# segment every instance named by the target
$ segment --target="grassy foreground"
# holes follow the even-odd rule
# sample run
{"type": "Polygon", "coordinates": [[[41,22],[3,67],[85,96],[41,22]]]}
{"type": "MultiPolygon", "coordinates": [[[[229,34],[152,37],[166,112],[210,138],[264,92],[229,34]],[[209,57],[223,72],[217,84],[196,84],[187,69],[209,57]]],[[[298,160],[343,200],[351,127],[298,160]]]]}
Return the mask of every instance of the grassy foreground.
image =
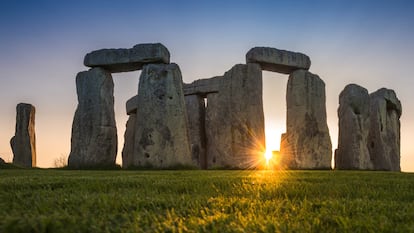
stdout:
{"type": "Polygon", "coordinates": [[[0,232],[414,232],[414,173],[314,171],[125,171],[78,171],[56,170],[0,170],[0,232]]]}

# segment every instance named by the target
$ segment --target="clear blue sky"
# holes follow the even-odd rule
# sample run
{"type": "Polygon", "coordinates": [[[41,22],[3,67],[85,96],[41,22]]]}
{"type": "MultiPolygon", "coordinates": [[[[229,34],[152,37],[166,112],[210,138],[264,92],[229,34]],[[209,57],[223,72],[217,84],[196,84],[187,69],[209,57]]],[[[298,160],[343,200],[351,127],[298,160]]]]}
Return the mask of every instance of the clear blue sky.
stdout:
{"type": "MultiPolygon", "coordinates": [[[[9,141],[14,132],[16,104],[20,102],[33,103],[37,108],[36,121],[38,156],[38,165],[42,167],[52,166],[54,159],[68,154],[70,150],[70,131],[76,104],[75,76],[77,72],[88,69],[82,65],[84,55],[90,51],[102,48],[127,48],[139,43],[152,42],[161,42],[170,49],[172,61],[180,65],[184,81],[221,75],[235,64],[245,62],[245,53],[253,46],[268,46],[306,53],[312,60],[311,72],[317,73],[326,82],[328,120],[334,149],[337,145],[337,118],[338,96],[347,83],[356,83],[365,87],[371,92],[383,87],[394,89],[403,103],[402,130],[402,170],[414,172],[414,145],[411,141],[414,136],[414,90],[414,79],[411,69],[414,65],[414,1],[305,1],[113,1],[41,1],[0,1],[0,156],[8,160],[12,158],[9,141]]],[[[284,131],[286,76],[265,72],[264,96],[267,132],[273,140],[269,144],[278,144],[278,135],[284,131]]],[[[126,100],[136,94],[139,71],[114,75],[117,122],[121,152],[126,118],[124,104],[126,100]]]]}

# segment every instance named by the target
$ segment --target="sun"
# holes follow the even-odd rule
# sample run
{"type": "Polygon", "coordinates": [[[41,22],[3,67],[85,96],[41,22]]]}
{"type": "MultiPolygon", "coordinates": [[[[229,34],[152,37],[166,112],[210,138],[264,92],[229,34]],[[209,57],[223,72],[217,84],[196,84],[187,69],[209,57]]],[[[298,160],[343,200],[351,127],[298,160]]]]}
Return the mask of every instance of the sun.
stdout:
{"type": "Polygon", "coordinates": [[[273,155],[273,154],[272,150],[268,149],[264,154],[264,156],[266,160],[266,165],[268,165],[270,160],[272,159],[273,155]]]}

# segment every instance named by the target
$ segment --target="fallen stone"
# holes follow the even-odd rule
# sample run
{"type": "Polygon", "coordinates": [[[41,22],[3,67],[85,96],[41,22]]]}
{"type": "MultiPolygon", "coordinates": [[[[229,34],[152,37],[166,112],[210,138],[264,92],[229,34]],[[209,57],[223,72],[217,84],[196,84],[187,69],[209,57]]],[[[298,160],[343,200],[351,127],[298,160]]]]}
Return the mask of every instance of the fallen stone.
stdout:
{"type": "Polygon", "coordinates": [[[244,65],[240,64],[235,66],[224,74],[218,93],[207,94],[206,122],[207,150],[208,168],[254,168],[259,166],[262,159],[265,146],[264,121],[262,94],[262,72],[259,64],[251,64],[244,65]]]}
{"type": "Polygon", "coordinates": [[[316,75],[304,70],[298,70],[289,75],[286,98],[287,102],[287,124],[286,133],[282,135],[281,150],[282,159],[288,168],[295,169],[331,169],[332,147],[327,124],[326,111],[325,83],[316,75]]]}
{"type": "Polygon", "coordinates": [[[107,71],[101,68],[95,68],[77,74],[76,83],[78,99],[78,103],[73,122],[72,129],[71,150],[68,161],[68,167],[73,168],[114,167],[117,151],[117,131],[115,122],[114,105],[114,98],[113,94],[114,86],[111,74],[107,71]]]}
{"type": "Polygon", "coordinates": [[[20,103],[16,106],[16,123],[15,134],[12,138],[10,142],[14,157],[13,158],[13,164],[23,167],[27,168],[36,167],[36,148],[35,125],[35,108],[32,104],[20,103]]]}
{"type": "Polygon", "coordinates": [[[400,171],[400,119],[402,112],[402,108],[401,103],[393,90],[382,88],[373,93],[370,94],[370,100],[371,104],[370,113],[370,129],[368,146],[372,161],[374,170],[400,171]]]}
{"type": "Polygon", "coordinates": [[[167,168],[178,166],[196,166],[192,161],[189,141],[186,110],[182,85],[182,79],[179,67],[175,64],[149,64],[144,66],[140,77],[138,93],[137,114],[135,133],[134,155],[133,166],[144,167],[167,168]]]}
{"type": "Polygon", "coordinates": [[[133,97],[128,100],[127,99],[126,105],[126,109],[127,115],[136,114],[137,108],[138,95],[137,95],[133,97]]]}
{"type": "Polygon", "coordinates": [[[261,47],[257,47],[250,49],[246,55],[246,63],[258,63],[263,70],[281,73],[289,74],[298,69],[307,70],[310,68],[311,63],[310,59],[307,55],[300,53],[283,50],[275,49],[277,48],[261,47]]]}
{"type": "Polygon", "coordinates": [[[198,95],[204,97],[211,93],[216,93],[218,92],[223,81],[223,77],[221,76],[211,78],[207,79],[202,79],[191,82],[193,83],[187,84],[183,83],[183,87],[184,95],[198,95]]]}
{"type": "Polygon", "coordinates": [[[355,84],[348,84],[340,94],[339,99],[338,118],[339,116],[339,127],[338,148],[335,152],[335,169],[360,170],[371,170],[373,167],[368,148],[368,139],[370,128],[370,97],[367,90],[364,88],[355,84]]]}
{"type": "Polygon", "coordinates": [[[153,44],[136,44],[133,48],[129,49],[103,49],[94,51],[87,54],[84,59],[84,65],[90,67],[101,67],[113,73],[131,71],[138,70],[142,69],[143,65],[151,63],[164,63],[168,64],[170,61],[170,54],[168,50],[165,46],[160,43],[153,44]]]}
{"type": "Polygon", "coordinates": [[[185,98],[186,106],[188,121],[189,135],[191,146],[191,151],[193,163],[199,165],[197,166],[203,169],[207,169],[206,146],[205,123],[205,105],[204,98],[198,95],[186,95],[185,98]]]}

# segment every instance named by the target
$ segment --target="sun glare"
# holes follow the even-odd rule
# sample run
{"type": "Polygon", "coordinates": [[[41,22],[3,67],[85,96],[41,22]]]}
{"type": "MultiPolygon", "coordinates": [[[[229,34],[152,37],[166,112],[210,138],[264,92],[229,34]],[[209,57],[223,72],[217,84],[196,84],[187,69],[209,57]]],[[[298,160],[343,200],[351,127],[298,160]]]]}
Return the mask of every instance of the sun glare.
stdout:
{"type": "Polygon", "coordinates": [[[268,165],[270,160],[272,159],[273,155],[272,150],[268,149],[268,151],[267,149],[264,155],[264,156],[266,160],[266,165],[268,165]]]}

